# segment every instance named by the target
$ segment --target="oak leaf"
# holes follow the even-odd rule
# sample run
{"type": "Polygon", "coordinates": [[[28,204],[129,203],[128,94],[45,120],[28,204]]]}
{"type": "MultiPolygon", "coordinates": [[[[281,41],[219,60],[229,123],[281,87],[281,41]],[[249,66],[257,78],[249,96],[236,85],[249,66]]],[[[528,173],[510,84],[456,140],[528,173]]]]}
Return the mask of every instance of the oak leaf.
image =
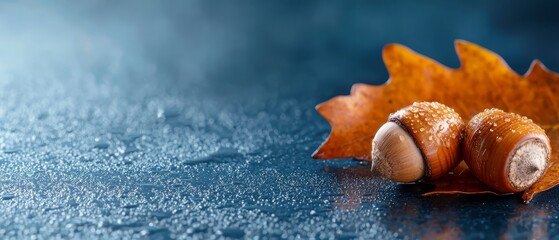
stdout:
{"type": "MultiPolygon", "coordinates": [[[[538,60],[534,60],[528,72],[522,76],[514,72],[500,56],[488,50],[469,42],[457,40],[455,46],[461,65],[458,69],[449,68],[431,59],[421,55],[399,44],[388,44],[383,50],[383,59],[390,76],[389,80],[381,86],[375,86],[364,84],[354,84],[350,96],[338,96],[318,105],[315,109],[333,126],[330,135],[314,153],[313,157],[318,159],[351,158],[370,161],[371,141],[379,127],[385,123],[389,114],[416,101],[436,101],[454,108],[466,122],[476,114],[487,108],[499,108],[505,111],[517,113],[528,117],[545,129],[551,141],[552,149],[551,164],[544,176],[524,193],[522,197],[527,203],[537,194],[553,187],[559,183],[559,75],[550,71],[538,60]]],[[[489,192],[499,194],[475,179],[464,164],[454,171],[462,174],[446,177],[434,182],[437,188],[425,195],[452,193],[476,194],[489,192]],[[459,184],[449,185],[450,182],[469,182],[469,184],[459,184]]]]}

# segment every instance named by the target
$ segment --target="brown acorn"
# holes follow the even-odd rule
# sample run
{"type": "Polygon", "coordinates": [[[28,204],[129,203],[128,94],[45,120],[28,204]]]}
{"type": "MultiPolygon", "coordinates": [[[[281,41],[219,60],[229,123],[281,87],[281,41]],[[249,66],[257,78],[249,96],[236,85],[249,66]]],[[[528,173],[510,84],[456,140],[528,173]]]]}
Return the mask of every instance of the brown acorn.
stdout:
{"type": "Polygon", "coordinates": [[[451,108],[436,102],[417,102],[390,115],[388,121],[377,132],[372,142],[372,169],[383,177],[398,182],[412,182],[420,180],[431,180],[439,178],[454,168],[460,162],[460,145],[464,123],[458,114],[451,108]]]}
{"type": "Polygon", "coordinates": [[[498,109],[487,109],[473,117],[466,127],[463,145],[464,160],[474,175],[485,184],[504,193],[520,192],[527,189],[541,177],[547,168],[551,151],[550,142],[543,129],[529,119],[514,113],[508,113],[498,109]]]}

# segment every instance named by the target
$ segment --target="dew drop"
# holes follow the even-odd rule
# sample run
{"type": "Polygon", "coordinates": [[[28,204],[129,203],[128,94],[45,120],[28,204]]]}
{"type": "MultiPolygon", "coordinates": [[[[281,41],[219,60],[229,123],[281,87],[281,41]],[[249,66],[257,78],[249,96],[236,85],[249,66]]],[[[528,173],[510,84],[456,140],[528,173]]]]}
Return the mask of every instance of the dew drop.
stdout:
{"type": "Polygon", "coordinates": [[[1,201],[2,200],[10,200],[16,197],[14,194],[8,193],[6,193],[0,196],[1,201]]]}

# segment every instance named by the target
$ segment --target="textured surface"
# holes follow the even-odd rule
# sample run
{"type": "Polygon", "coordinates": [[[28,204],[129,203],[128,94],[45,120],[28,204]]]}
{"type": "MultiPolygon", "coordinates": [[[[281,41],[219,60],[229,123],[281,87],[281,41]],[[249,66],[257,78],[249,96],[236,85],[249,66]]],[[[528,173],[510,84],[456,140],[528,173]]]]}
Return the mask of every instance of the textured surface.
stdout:
{"type": "MultiPolygon", "coordinates": [[[[456,38],[465,38],[504,54],[514,68],[526,69],[525,60],[540,57],[552,69],[558,69],[556,37],[544,28],[532,29],[529,21],[511,26],[507,19],[527,19],[526,6],[519,6],[494,17],[502,8],[451,5],[441,2],[431,7],[407,3],[400,5],[343,5],[336,3],[305,4],[301,5],[244,3],[193,1],[177,3],[140,4],[91,1],[80,3],[56,1],[45,5],[37,3],[1,3],[0,14],[0,233],[1,239],[66,238],[86,239],[149,238],[157,239],[259,238],[430,238],[442,237],[485,238],[541,238],[557,236],[559,209],[555,206],[558,189],[541,194],[529,205],[520,204],[518,196],[488,196],[418,197],[426,189],[412,185],[400,185],[370,177],[369,166],[351,160],[329,161],[311,160],[310,154],[328,134],[329,127],[313,109],[314,105],[336,95],[347,93],[353,82],[380,83],[387,78],[379,57],[382,45],[388,42],[402,42],[427,55],[455,62],[451,41],[456,38]],[[447,24],[434,28],[432,24],[441,19],[447,24]],[[466,23],[479,25],[474,32],[466,23]]],[[[533,11],[536,17],[551,17],[539,10],[554,9],[547,6],[533,11]]]]}

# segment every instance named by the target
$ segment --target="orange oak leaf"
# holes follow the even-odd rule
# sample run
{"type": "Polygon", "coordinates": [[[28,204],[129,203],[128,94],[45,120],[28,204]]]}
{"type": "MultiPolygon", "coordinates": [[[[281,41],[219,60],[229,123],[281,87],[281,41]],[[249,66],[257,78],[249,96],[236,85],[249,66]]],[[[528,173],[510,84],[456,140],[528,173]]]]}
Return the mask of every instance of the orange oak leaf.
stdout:
{"type": "MultiPolygon", "coordinates": [[[[364,84],[354,84],[350,96],[338,96],[318,105],[315,109],[333,126],[329,136],[319,148],[314,152],[313,157],[318,159],[353,158],[370,161],[371,141],[379,127],[386,122],[389,114],[416,101],[437,101],[453,108],[467,121],[473,116],[487,108],[497,108],[527,116],[544,128],[552,142],[551,166],[543,177],[524,193],[523,198],[527,203],[538,193],[551,188],[559,183],[559,129],[559,75],[546,69],[542,63],[535,60],[526,74],[522,76],[514,72],[500,56],[488,50],[469,42],[457,40],[455,46],[461,65],[458,69],[449,68],[435,61],[398,44],[388,44],[383,51],[383,59],[390,76],[389,80],[383,85],[375,86],[364,84]]],[[[465,189],[455,186],[453,191],[463,193],[486,193],[486,191],[465,189]]],[[[439,192],[437,187],[431,194],[453,192],[445,188],[439,192]]]]}

